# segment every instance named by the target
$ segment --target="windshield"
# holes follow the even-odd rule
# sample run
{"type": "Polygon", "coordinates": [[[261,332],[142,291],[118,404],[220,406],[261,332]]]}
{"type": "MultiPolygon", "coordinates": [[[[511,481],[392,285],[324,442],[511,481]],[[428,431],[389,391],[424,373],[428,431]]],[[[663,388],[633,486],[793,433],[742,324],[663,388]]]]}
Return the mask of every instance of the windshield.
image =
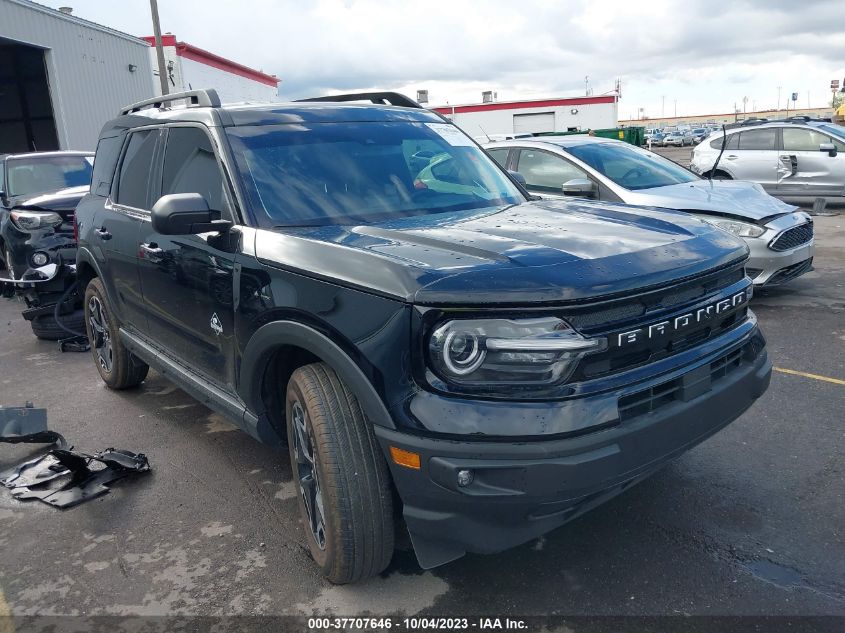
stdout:
{"type": "Polygon", "coordinates": [[[93,156],[28,156],[19,158],[11,158],[6,161],[7,179],[7,188],[6,195],[10,197],[36,194],[54,191],[77,186],[90,185],[92,174],[93,156]]]}
{"type": "Polygon", "coordinates": [[[837,125],[832,124],[828,125],[823,125],[818,126],[825,131],[841,139],[845,140],[845,127],[837,125]]]}
{"type": "Polygon", "coordinates": [[[625,143],[590,143],[564,148],[568,152],[605,176],[615,183],[629,190],[640,190],[698,181],[698,177],[675,163],[656,154],[625,143]]]}
{"type": "Polygon", "coordinates": [[[237,127],[227,131],[246,188],[259,215],[256,219],[264,226],[315,226],[338,224],[360,224],[411,216],[520,203],[525,200],[518,189],[489,157],[458,129],[447,123],[383,122],[328,123],[237,127]]]}

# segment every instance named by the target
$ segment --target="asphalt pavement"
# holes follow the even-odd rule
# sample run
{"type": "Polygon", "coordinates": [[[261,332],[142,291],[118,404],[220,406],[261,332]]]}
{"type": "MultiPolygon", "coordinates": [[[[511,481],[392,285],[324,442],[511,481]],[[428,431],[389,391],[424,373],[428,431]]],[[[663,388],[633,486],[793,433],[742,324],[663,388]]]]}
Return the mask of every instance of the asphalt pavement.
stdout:
{"type": "MultiPolygon", "coordinates": [[[[323,580],[308,555],[286,453],[255,442],[153,372],[139,389],[116,393],[103,387],[89,353],[60,353],[55,344],[35,340],[16,302],[0,300],[0,404],[11,406],[30,401],[49,410],[49,424],[84,452],[114,447],[145,453],[153,466],[150,474],[114,484],[111,494],[62,512],[37,502],[19,502],[0,489],[0,614],[342,614],[659,615],[845,614],[845,216],[817,218],[818,250],[815,271],[781,289],[758,294],[751,305],[760,318],[776,368],[769,391],[742,418],[638,486],[583,517],[531,543],[495,556],[470,556],[431,571],[419,570],[411,551],[400,549],[386,573],[359,586],[335,587],[323,580]]],[[[33,447],[0,445],[0,469],[30,456],[33,447]]]]}

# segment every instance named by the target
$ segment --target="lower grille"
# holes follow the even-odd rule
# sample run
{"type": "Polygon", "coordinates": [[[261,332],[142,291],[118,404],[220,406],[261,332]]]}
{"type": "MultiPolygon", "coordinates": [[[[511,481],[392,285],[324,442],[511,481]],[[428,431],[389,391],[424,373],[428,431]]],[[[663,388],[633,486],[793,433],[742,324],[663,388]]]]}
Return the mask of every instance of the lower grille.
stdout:
{"type": "MultiPolygon", "coordinates": [[[[618,405],[620,421],[626,421],[641,415],[653,412],[673,402],[684,399],[684,392],[686,376],[682,376],[678,378],[620,398],[618,405]]],[[[740,348],[721,357],[710,363],[709,372],[709,380],[711,386],[731,373],[740,366],[745,348],[740,348]]],[[[707,374],[698,377],[698,382],[703,379],[708,380],[707,374]]]]}
{"type": "Polygon", "coordinates": [[[813,257],[803,261],[781,269],[771,276],[768,281],[763,284],[763,287],[773,286],[785,283],[805,273],[812,269],[813,257]]]}
{"type": "Polygon", "coordinates": [[[775,251],[785,251],[793,249],[805,244],[813,239],[814,232],[812,223],[808,222],[799,226],[787,230],[775,237],[768,247],[775,251]]]}

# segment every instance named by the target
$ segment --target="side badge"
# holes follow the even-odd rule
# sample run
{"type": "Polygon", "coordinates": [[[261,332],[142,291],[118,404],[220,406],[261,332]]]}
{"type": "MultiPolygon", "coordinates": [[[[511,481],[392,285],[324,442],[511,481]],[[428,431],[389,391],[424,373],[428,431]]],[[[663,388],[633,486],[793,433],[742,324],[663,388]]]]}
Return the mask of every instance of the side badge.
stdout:
{"type": "Polygon", "coordinates": [[[222,334],[223,330],[222,324],[217,314],[215,313],[211,316],[210,325],[211,328],[218,336],[222,334]]]}

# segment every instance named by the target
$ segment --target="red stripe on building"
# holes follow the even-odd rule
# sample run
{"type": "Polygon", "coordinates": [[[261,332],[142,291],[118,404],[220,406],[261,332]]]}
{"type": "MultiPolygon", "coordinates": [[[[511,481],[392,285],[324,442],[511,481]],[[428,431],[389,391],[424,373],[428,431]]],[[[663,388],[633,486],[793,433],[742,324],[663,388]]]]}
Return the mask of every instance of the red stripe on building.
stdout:
{"type": "Polygon", "coordinates": [[[476,112],[487,111],[532,108],[541,108],[595,104],[614,103],[616,99],[614,95],[608,96],[582,97],[542,100],[503,102],[496,102],[472,105],[453,106],[443,106],[432,108],[436,112],[443,114],[476,112]]]}
{"type": "MultiPolygon", "coordinates": [[[[280,80],[276,77],[253,69],[192,45],[182,42],[177,42],[174,35],[162,35],[162,46],[175,46],[177,55],[208,66],[253,80],[272,87],[277,87],[280,80]]],[[[155,46],[155,37],[148,36],[142,38],[152,46],[155,46]]]]}

